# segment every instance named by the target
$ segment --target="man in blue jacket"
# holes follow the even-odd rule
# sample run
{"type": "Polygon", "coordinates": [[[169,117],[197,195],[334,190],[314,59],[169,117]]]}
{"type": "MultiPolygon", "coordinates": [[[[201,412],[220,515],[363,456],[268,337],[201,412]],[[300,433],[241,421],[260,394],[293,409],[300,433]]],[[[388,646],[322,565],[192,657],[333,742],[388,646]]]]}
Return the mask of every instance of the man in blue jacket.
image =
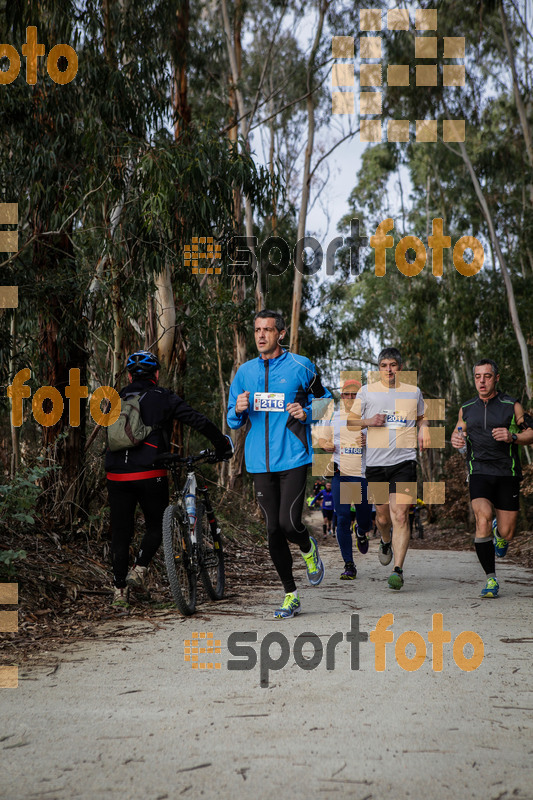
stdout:
{"type": "Polygon", "coordinates": [[[245,445],[245,460],[247,469],[253,476],[256,495],[267,525],[269,551],[286,593],[283,603],[274,613],[274,617],[280,619],[292,617],[300,613],[301,605],[292,570],[292,558],[288,542],[298,545],[306,562],[308,579],[312,586],[320,584],[325,573],[315,539],[311,537],[301,520],[308,466],[313,461],[310,428],[313,419],[312,398],[331,398],[331,394],[322,384],[317,369],[308,358],[287,352],[279,345],[287,331],[283,318],[278,312],[264,310],[254,316],[255,340],[260,357],[244,363],[237,372],[230,388],[227,419],[229,427],[234,429],[249,424],[245,445]]]}

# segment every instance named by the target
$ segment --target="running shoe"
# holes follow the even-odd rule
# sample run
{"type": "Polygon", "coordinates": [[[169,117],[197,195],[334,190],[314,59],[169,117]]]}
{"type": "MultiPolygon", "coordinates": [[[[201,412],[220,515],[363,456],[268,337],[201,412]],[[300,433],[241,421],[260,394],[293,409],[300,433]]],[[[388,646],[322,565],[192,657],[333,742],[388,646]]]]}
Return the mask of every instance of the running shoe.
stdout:
{"type": "Polygon", "coordinates": [[[322,581],[325,573],[325,569],[322,561],[319,555],[317,544],[315,538],[310,536],[311,546],[311,551],[307,554],[302,554],[307,566],[307,576],[310,584],[314,586],[319,585],[322,581]]]}
{"type": "Polygon", "coordinates": [[[403,587],[404,583],[403,572],[401,569],[396,567],[394,571],[390,576],[388,580],[388,586],[393,589],[399,590],[403,587]]]}
{"type": "Polygon", "coordinates": [[[506,555],[508,547],[508,541],[501,537],[498,532],[497,525],[497,520],[493,518],[492,526],[492,530],[494,538],[494,542],[495,554],[497,557],[502,558],[506,555]]]}
{"type": "Polygon", "coordinates": [[[112,603],[112,607],[123,608],[129,608],[129,588],[128,586],[121,588],[114,588],[114,595],[112,603]]]}
{"type": "Polygon", "coordinates": [[[358,528],[356,528],[356,541],[359,552],[364,555],[368,552],[369,546],[369,541],[366,533],[360,533],[358,528]]]}
{"type": "Polygon", "coordinates": [[[297,615],[301,612],[301,604],[298,596],[295,597],[293,593],[287,593],[280,608],[276,609],[274,612],[274,619],[284,619],[293,617],[297,615]]]}
{"type": "Polygon", "coordinates": [[[379,560],[382,565],[386,566],[391,562],[393,554],[391,542],[384,542],[380,539],[378,554],[379,560]]]}
{"type": "Polygon", "coordinates": [[[126,578],[127,585],[132,587],[137,590],[142,590],[146,591],[145,578],[147,567],[143,566],[136,565],[130,569],[126,578]]]}
{"type": "Polygon", "coordinates": [[[494,598],[498,596],[499,586],[498,582],[495,578],[489,577],[486,582],[485,586],[481,592],[481,597],[494,598]]]}
{"type": "Polygon", "coordinates": [[[356,578],[357,574],[357,568],[353,562],[345,562],[345,568],[343,572],[340,576],[340,580],[352,580],[356,578]]]}

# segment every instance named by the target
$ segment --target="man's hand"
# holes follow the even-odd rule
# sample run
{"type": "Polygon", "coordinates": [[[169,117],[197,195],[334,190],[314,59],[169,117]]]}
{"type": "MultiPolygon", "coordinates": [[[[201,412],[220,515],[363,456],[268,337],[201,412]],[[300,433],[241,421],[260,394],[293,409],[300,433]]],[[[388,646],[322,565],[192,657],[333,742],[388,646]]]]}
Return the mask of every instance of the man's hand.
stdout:
{"type": "Polygon", "coordinates": [[[465,438],[463,434],[455,430],[451,436],[451,442],[452,446],[456,449],[461,449],[465,444],[465,438]]]}
{"type": "Polygon", "coordinates": [[[235,410],[236,414],[241,414],[248,409],[250,404],[249,401],[250,391],[245,391],[238,395],[236,401],[235,410]]]}
{"type": "Polygon", "coordinates": [[[286,409],[290,415],[302,422],[306,420],[307,416],[305,411],[299,403],[287,403],[286,409]]]}
{"type": "Polygon", "coordinates": [[[386,419],[386,415],[381,413],[376,413],[373,417],[368,419],[368,427],[380,427],[385,425],[386,419]]]}
{"type": "Polygon", "coordinates": [[[327,452],[334,452],[335,448],[334,444],[331,440],[323,439],[318,439],[318,445],[319,447],[327,452]]]}
{"type": "Polygon", "coordinates": [[[508,443],[512,443],[512,435],[510,431],[506,428],[492,428],[492,434],[493,438],[497,441],[508,443]]]}

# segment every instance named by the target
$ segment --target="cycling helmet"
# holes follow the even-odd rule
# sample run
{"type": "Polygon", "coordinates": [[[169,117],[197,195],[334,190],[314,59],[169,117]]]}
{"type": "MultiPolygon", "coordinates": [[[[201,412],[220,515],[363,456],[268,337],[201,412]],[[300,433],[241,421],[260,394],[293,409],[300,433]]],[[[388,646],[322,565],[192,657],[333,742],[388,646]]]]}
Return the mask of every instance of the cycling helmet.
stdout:
{"type": "Polygon", "coordinates": [[[142,350],[141,351],[137,351],[129,356],[126,363],[126,368],[131,374],[136,376],[151,375],[160,369],[160,363],[157,357],[152,352],[142,350]]]}

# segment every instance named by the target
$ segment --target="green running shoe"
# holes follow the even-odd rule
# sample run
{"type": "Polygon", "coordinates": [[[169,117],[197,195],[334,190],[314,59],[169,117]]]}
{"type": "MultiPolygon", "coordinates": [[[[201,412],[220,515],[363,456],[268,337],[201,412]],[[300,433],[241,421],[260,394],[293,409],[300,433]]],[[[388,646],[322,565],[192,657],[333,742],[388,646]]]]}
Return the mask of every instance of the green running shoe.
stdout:
{"type": "Polygon", "coordinates": [[[319,585],[322,581],[325,573],[325,569],[322,561],[319,555],[317,544],[315,538],[310,536],[311,546],[311,551],[307,554],[302,554],[307,566],[307,576],[310,584],[314,586],[319,585]]]}
{"type": "Polygon", "coordinates": [[[492,526],[492,530],[494,538],[494,542],[495,554],[497,557],[502,558],[506,555],[508,547],[508,542],[498,534],[497,523],[496,519],[493,519],[492,526]]]}
{"type": "Polygon", "coordinates": [[[494,598],[498,596],[499,586],[498,582],[495,578],[489,577],[486,582],[485,586],[481,592],[481,597],[494,598]]]}
{"type": "Polygon", "coordinates": [[[388,586],[393,589],[398,590],[402,588],[404,584],[403,571],[396,567],[394,571],[388,579],[388,586]]]}
{"type": "Polygon", "coordinates": [[[297,615],[301,612],[301,604],[298,596],[294,597],[293,593],[287,593],[281,607],[275,610],[274,615],[274,619],[284,619],[293,617],[297,615]]]}

